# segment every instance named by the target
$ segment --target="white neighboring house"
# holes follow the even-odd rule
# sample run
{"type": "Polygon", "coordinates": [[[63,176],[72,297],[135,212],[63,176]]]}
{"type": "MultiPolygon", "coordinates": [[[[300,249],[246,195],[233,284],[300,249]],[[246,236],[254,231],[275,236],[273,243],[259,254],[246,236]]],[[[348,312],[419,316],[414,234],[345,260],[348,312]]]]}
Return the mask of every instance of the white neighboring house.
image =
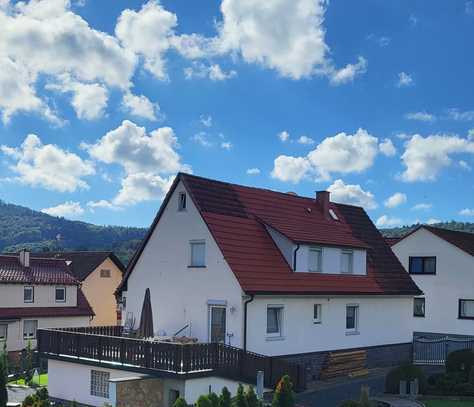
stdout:
{"type": "Polygon", "coordinates": [[[395,364],[411,357],[412,328],[407,316],[412,313],[413,297],[422,293],[403,268],[362,208],[330,202],[329,193],[324,191],[311,198],[226,183],[184,174],[178,174],[142,245],[131,261],[119,291],[124,299],[124,320],[139,321],[145,289],[150,288],[155,330],[158,335],[173,335],[177,333],[195,337],[202,342],[221,342],[265,355],[282,356],[306,364],[309,381],[317,378],[328,351],[366,348],[369,366],[395,364]]]}
{"type": "Polygon", "coordinates": [[[17,357],[17,352],[26,348],[28,341],[31,341],[32,347],[36,348],[36,332],[38,328],[75,327],[88,326],[94,314],[79,286],[79,282],[69,274],[65,260],[38,258],[30,258],[30,252],[23,251],[18,255],[0,255],[0,351],[6,341],[7,350],[12,358],[17,357]]]}
{"type": "Polygon", "coordinates": [[[401,239],[392,243],[392,250],[424,294],[414,299],[412,325],[416,334],[466,335],[470,336],[474,335],[474,234],[443,229],[430,226],[422,225],[401,239]]]}

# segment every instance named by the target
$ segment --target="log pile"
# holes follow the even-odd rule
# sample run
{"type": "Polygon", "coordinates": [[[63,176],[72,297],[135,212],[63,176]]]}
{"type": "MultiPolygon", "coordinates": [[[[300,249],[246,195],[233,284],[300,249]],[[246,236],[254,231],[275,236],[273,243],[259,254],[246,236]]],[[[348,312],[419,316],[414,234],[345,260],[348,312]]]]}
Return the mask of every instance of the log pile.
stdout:
{"type": "Polygon", "coordinates": [[[341,352],[330,352],[321,372],[320,379],[325,380],[342,376],[358,376],[366,374],[368,372],[366,367],[367,361],[367,354],[365,350],[359,350],[361,351],[341,352]]]}

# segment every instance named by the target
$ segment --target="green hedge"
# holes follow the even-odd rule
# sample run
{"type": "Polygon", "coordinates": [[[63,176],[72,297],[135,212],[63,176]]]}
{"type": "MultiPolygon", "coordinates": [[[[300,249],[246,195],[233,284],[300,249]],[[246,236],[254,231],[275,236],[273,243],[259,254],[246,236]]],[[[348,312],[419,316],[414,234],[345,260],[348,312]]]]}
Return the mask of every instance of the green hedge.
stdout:
{"type": "Polygon", "coordinates": [[[391,370],[386,377],[385,384],[385,392],[393,394],[399,394],[399,389],[400,381],[411,381],[418,378],[419,386],[419,392],[424,393],[426,386],[426,381],[425,376],[421,368],[410,364],[406,364],[399,367],[397,367],[391,370]]]}

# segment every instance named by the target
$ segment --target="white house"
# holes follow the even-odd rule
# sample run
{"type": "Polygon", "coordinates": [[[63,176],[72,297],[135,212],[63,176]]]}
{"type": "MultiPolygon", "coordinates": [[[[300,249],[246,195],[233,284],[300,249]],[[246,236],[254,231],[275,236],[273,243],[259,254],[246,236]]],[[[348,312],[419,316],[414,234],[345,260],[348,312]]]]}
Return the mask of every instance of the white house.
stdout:
{"type": "Polygon", "coordinates": [[[36,337],[37,329],[43,327],[71,327],[88,326],[90,321],[94,314],[90,306],[82,293],[77,280],[68,273],[67,265],[64,259],[30,258],[30,252],[23,251],[18,255],[0,255],[0,351],[6,341],[7,350],[12,358],[16,358],[18,351],[24,350],[30,340],[32,348],[36,348],[36,337]]]}
{"type": "Polygon", "coordinates": [[[413,297],[422,293],[408,275],[362,208],[330,202],[329,192],[320,192],[312,198],[231,184],[179,173],[166,197],[142,245],[131,261],[120,289],[124,304],[124,320],[139,320],[145,290],[150,287],[155,330],[158,335],[184,335],[194,337],[203,342],[221,342],[260,354],[285,357],[306,364],[309,379],[316,379],[328,352],[352,349],[366,349],[369,366],[397,363],[410,358],[412,333],[410,317],[413,306],[413,297]]]}
{"type": "Polygon", "coordinates": [[[474,335],[474,234],[448,230],[424,225],[419,227],[398,241],[393,242],[392,249],[407,271],[424,294],[414,298],[411,322],[414,331],[418,334],[466,335],[470,336],[474,335]]]}

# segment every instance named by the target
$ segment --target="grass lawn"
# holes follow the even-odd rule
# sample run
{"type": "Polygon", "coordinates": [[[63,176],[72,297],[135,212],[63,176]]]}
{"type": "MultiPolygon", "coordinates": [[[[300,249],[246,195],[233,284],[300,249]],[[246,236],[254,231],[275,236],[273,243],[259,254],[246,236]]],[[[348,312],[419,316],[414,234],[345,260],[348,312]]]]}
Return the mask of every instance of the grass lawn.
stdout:
{"type": "Polygon", "coordinates": [[[427,407],[474,407],[474,401],[462,401],[440,400],[425,400],[427,401],[423,401],[423,402],[426,406],[427,407]]]}
{"type": "MultiPolygon", "coordinates": [[[[44,374],[42,374],[37,377],[33,378],[33,383],[37,385],[43,386],[47,386],[48,384],[48,374],[46,373],[44,374]]],[[[24,379],[18,379],[20,380],[14,380],[8,383],[11,384],[25,385],[24,379]]]]}

